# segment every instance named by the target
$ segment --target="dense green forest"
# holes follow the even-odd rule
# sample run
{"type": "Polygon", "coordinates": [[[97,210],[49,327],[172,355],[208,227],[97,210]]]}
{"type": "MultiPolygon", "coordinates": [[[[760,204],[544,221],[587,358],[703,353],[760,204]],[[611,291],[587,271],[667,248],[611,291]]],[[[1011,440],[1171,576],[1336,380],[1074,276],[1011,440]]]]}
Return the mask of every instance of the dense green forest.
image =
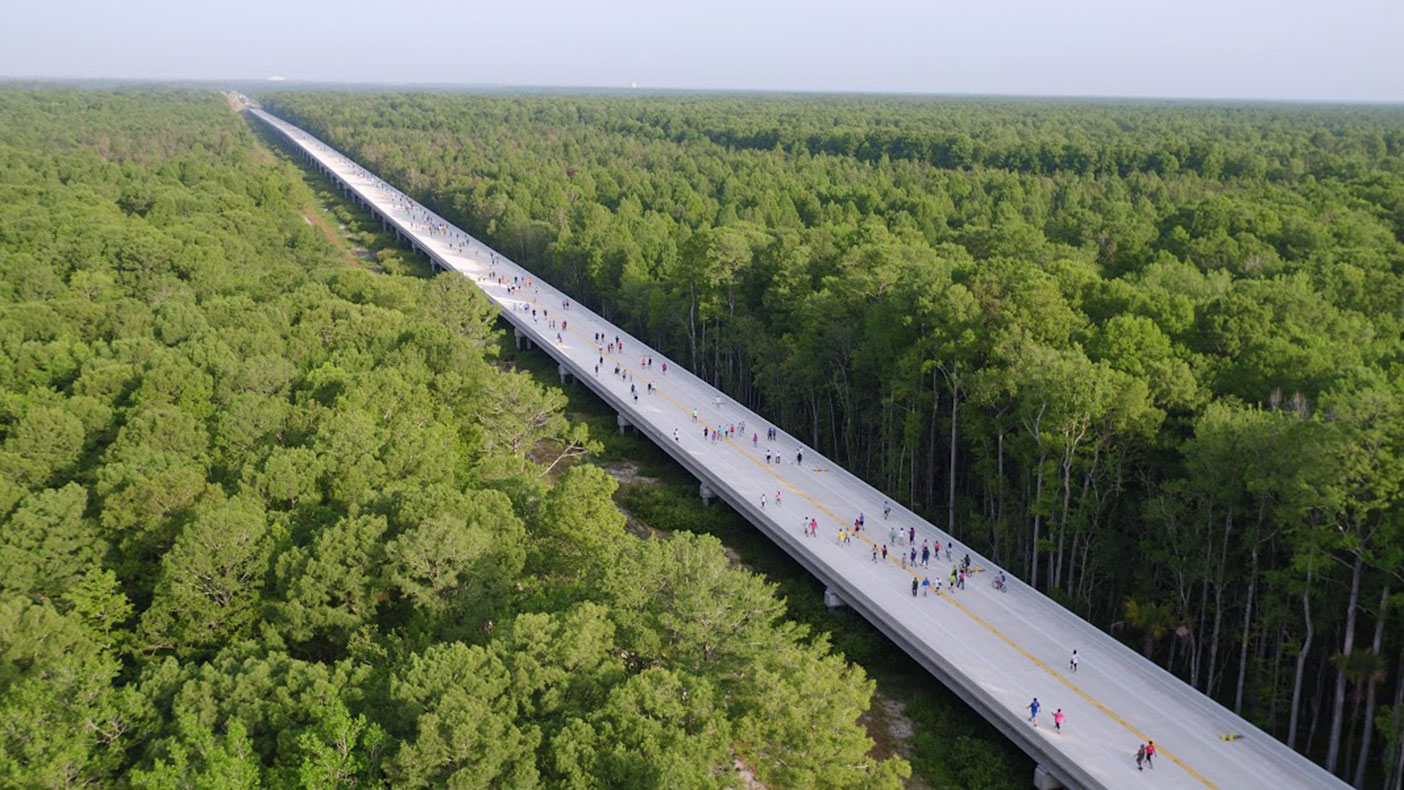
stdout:
{"type": "Polygon", "coordinates": [[[494,308],[462,277],[412,277],[354,267],[313,223],[314,201],[300,171],[270,153],[217,93],[0,89],[0,786],[21,788],[494,787],[737,788],[746,771],[773,787],[899,788],[911,768],[899,757],[876,759],[858,716],[868,707],[874,684],[809,630],[785,619],[773,584],[735,567],[716,539],[679,532],[663,540],[630,536],[611,498],[616,483],[597,467],[571,462],[596,442],[562,415],[563,395],[501,364],[494,308]]]}
{"type": "Polygon", "coordinates": [[[1404,111],[1400,108],[790,96],[535,96],[278,92],[265,102],[691,366],[694,370],[1029,579],[1058,599],[1349,780],[1399,786],[1404,726],[1404,243],[1404,111]]]}

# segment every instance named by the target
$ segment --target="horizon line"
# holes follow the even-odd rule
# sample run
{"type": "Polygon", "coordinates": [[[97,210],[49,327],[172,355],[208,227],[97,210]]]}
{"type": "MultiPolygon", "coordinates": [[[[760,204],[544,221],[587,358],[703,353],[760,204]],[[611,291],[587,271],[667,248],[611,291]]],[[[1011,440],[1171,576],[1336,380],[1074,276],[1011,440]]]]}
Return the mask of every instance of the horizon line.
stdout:
{"type": "Polygon", "coordinates": [[[1347,99],[1314,97],[1195,96],[1177,95],[1064,93],[961,92],[842,88],[692,87],[626,85],[472,82],[458,82],[306,79],[279,76],[214,78],[190,77],[167,77],[16,75],[0,74],[0,83],[49,83],[108,82],[140,85],[181,83],[206,85],[223,84],[248,88],[253,85],[277,86],[281,89],[296,86],[329,86],[395,88],[422,90],[442,89],[549,92],[597,92],[655,94],[688,93],[716,95],[734,95],[738,94],[942,98],[974,99],[1159,102],[1334,105],[1353,106],[1404,106],[1404,98],[1347,99]]]}

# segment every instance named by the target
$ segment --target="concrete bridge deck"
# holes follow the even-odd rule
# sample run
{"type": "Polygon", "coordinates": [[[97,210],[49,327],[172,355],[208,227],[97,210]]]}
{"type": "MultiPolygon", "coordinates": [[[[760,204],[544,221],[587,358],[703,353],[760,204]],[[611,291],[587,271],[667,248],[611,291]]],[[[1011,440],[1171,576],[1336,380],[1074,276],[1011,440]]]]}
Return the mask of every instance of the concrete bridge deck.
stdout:
{"type": "Polygon", "coordinates": [[[463,273],[497,303],[521,343],[535,344],[559,362],[561,372],[586,384],[618,412],[621,429],[631,426],[654,441],[700,480],[702,495],[721,497],[829,587],[829,601],[853,607],[1036,760],[1035,786],[1128,789],[1346,788],[1325,770],[1019,580],[1010,578],[1007,593],[992,588],[991,579],[1000,570],[951,536],[895,503],[884,520],[884,495],[780,429],[775,440],[764,439],[772,425],[645,344],[579,304],[564,305],[569,297],[441,218],[305,131],[255,107],[248,111],[282,135],[311,162],[443,269],[463,273]],[[943,551],[928,567],[904,567],[896,554],[910,545],[889,545],[889,559],[873,561],[872,548],[889,542],[889,531],[915,529],[917,546],[953,544],[951,561],[969,554],[976,571],[963,589],[950,590],[951,563],[943,551]],[[1158,749],[1153,768],[1138,772],[1133,755],[1140,743],[1153,740],[1158,749]],[[836,540],[840,530],[850,528],[861,512],[868,526],[844,545],[836,540]],[[912,597],[911,581],[925,578],[942,590],[912,597]],[[703,438],[703,428],[724,430],[734,425],[745,427],[722,439],[703,438]],[[1026,707],[1035,696],[1043,706],[1035,728],[1026,707]],[[1054,730],[1052,715],[1059,708],[1066,716],[1061,733],[1054,730]],[[816,519],[818,536],[807,537],[800,526],[816,519]],[[1068,659],[1075,648],[1080,656],[1079,670],[1072,672],[1068,659]]]}

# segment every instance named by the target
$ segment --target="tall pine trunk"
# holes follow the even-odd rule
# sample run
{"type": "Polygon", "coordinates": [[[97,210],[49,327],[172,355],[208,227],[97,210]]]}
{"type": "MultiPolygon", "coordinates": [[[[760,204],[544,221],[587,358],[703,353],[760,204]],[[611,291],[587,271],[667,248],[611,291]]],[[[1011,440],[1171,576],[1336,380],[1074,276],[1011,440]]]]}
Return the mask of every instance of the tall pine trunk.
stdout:
{"type": "Polygon", "coordinates": [[[1345,666],[1353,653],[1356,616],[1363,565],[1363,556],[1358,551],[1353,562],[1351,583],[1340,663],[1337,667],[1331,721],[1325,766],[1328,772],[1335,773],[1339,762],[1346,690],[1345,666]]]}
{"type": "Polygon", "coordinates": [[[1303,618],[1306,625],[1306,634],[1297,658],[1289,718],[1288,738],[1286,742],[1289,748],[1295,748],[1298,729],[1302,682],[1308,654],[1314,635],[1314,631],[1310,607],[1310,595],[1312,580],[1312,571],[1308,569],[1302,596],[1303,618]]]}
{"type": "Polygon", "coordinates": [[[1031,570],[1029,578],[1031,583],[1036,587],[1038,583],[1039,549],[1039,543],[1041,523],[1041,500],[1044,478],[1044,463],[1047,456],[1041,454],[1038,464],[1036,475],[1036,484],[1033,504],[1035,508],[1032,541],[1032,555],[1031,570]]]}
{"type": "Polygon", "coordinates": [[[952,398],[949,461],[948,506],[948,534],[954,535],[955,529],[955,502],[957,478],[957,449],[958,427],[959,390],[956,383],[952,380],[951,390],[952,398]]]}
{"type": "Polygon", "coordinates": [[[1243,699],[1246,674],[1246,666],[1249,647],[1249,631],[1254,600],[1259,552],[1258,547],[1255,543],[1251,555],[1251,565],[1250,582],[1247,593],[1242,627],[1240,656],[1234,712],[1242,716],[1243,699]]]}
{"type": "MultiPolygon", "coordinates": [[[[1359,789],[1363,789],[1365,780],[1367,760],[1372,740],[1377,694],[1377,677],[1372,675],[1367,678],[1366,706],[1364,716],[1364,732],[1356,764],[1354,786],[1359,789]]],[[[1388,597],[1390,586],[1387,582],[1382,589],[1379,608],[1377,613],[1376,626],[1372,642],[1372,650],[1376,656],[1381,656],[1382,640],[1387,613],[1388,597]]]]}

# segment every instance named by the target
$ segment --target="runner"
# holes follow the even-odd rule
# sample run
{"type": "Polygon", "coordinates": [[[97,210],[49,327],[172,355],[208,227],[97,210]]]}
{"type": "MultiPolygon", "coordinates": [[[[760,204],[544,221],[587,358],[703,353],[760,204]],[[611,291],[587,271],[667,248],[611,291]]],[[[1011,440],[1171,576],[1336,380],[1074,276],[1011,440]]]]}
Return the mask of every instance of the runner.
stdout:
{"type": "Polygon", "coordinates": [[[916,598],[918,591],[918,582],[916,578],[912,578],[912,596],[916,598]]]}
{"type": "Polygon", "coordinates": [[[1143,771],[1143,764],[1146,758],[1146,749],[1145,744],[1140,744],[1137,752],[1135,756],[1138,771],[1143,771]]]}
{"type": "Polygon", "coordinates": [[[1147,767],[1153,769],[1153,758],[1156,753],[1156,748],[1153,741],[1147,741],[1145,757],[1147,767]]]}
{"type": "Polygon", "coordinates": [[[1053,717],[1055,724],[1055,732],[1061,732],[1061,727],[1064,717],[1063,711],[1059,708],[1054,712],[1053,717]]]}
{"type": "Polygon", "coordinates": [[[1034,697],[1031,703],[1027,706],[1031,713],[1029,720],[1037,728],[1037,722],[1036,718],[1041,707],[1037,697],[1034,697]]]}
{"type": "Polygon", "coordinates": [[[883,512],[884,520],[886,520],[890,513],[891,509],[890,505],[885,498],[883,501],[883,512]]]}
{"type": "Polygon", "coordinates": [[[1076,673],[1078,668],[1079,660],[1078,650],[1074,649],[1070,659],[1070,668],[1072,672],[1076,673]]]}

